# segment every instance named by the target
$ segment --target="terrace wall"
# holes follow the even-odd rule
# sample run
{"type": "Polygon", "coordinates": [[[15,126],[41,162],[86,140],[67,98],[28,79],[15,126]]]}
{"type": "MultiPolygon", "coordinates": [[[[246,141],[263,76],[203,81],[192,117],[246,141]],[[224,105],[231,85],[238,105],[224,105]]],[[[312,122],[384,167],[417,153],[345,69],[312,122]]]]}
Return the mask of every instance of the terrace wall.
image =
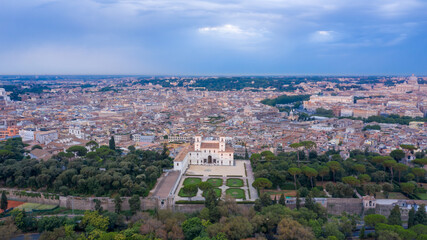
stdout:
{"type": "MultiPolygon", "coordinates": [[[[11,200],[26,201],[24,202],[54,205],[58,205],[62,207],[70,209],[91,210],[95,210],[95,204],[94,199],[100,200],[102,208],[109,211],[115,211],[115,206],[114,199],[106,197],[81,197],[67,196],[49,195],[37,192],[27,191],[31,196],[26,196],[21,193],[24,191],[8,188],[0,188],[0,191],[7,191],[7,198],[11,200]]],[[[162,200],[152,197],[141,198],[141,210],[147,210],[156,208],[163,209],[167,209],[179,212],[191,213],[203,209],[204,204],[174,204],[173,198],[169,198],[162,200]]],[[[360,215],[365,213],[361,199],[353,198],[328,198],[323,206],[325,206],[329,214],[339,215],[343,212],[360,215]]],[[[375,209],[372,210],[376,213],[386,216],[389,215],[393,205],[377,204],[375,209]]],[[[122,210],[129,210],[129,197],[122,197],[122,210]]],[[[402,220],[407,221],[409,209],[401,209],[402,220]]],[[[253,204],[239,204],[237,205],[248,209],[253,206],[253,204]]],[[[295,203],[286,204],[291,209],[295,208],[295,203]]]]}
{"type": "MultiPolygon", "coordinates": [[[[100,200],[102,208],[109,211],[115,211],[115,206],[114,199],[106,197],[85,197],[65,196],[51,195],[47,197],[43,193],[28,191],[24,191],[30,194],[39,196],[28,196],[21,194],[23,191],[14,189],[6,188],[0,188],[0,192],[5,190],[7,193],[6,195],[8,199],[33,203],[52,205],[56,205],[70,209],[91,210],[95,210],[95,204],[94,200],[96,199],[100,200]]],[[[159,199],[155,198],[141,198],[141,209],[145,210],[157,208],[166,209],[171,209],[172,204],[172,200],[168,199],[162,204],[159,199]]],[[[128,204],[129,197],[122,197],[122,210],[129,210],[129,202],[128,204]]]]}

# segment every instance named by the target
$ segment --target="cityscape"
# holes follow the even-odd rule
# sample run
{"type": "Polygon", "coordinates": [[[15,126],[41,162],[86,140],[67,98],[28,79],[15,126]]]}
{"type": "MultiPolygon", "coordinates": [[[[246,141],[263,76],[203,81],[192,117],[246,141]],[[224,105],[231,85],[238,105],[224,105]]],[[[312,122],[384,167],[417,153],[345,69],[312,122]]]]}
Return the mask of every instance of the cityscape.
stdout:
{"type": "Polygon", "coordinates": [[[36,0],[6,1],[0,4],[0,203],[0,239],[71,240],[194,240],[335,240],[358,239],[381,240],[427,240],[427,74],[426,70],[427,4],[421,0],[359,1],[312,0],[304,1],[282,0],[250,1],[190,0],[186,1],[108,0],[36,0]]]}

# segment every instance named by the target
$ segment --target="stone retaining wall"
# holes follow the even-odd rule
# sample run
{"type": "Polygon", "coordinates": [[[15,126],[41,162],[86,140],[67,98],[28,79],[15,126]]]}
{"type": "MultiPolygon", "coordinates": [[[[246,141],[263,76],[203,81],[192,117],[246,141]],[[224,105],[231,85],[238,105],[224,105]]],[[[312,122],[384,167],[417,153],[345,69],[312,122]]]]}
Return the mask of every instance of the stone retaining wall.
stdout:
{"type": "MultiPolygon", "coordinates": [[[[58,200],[58,195],[49,195],[41,193],[28,191],[27,193],[41,195],[36,197],[25,196],[21,194],[22,190],[4,188],[0,188],[0,192],[6,190],[8,199],[42,204],[55,205],[69,209],[92,210],[96,209],[94,199],[98,199],[101,203],[102,208],[109,211],[115,211],[115,206],[114,199],[106,197],[86,197],[64,196],[60,196],[58,200]]],[[[369,210],[363,208],[362,199],[352,198],[328,198],[323,206],[325,206],[329,214],[339,215],[343,212],[354,214],[363,215],[368,211],[386,216],[389,215],[393,205],[377,203],[375,209],[369,210]]],[[[167,209],[179,212],[191,213],[203,209],[204,204],[174,204],[174,198],[168,198],[163,200],[153,197],[149,197],[147,198],[141,198],[141,210],[147,210],[156,208],[163,209],[167,209]]],[[[123,197],[121,209],[124,210],[129,210],[129,197],[123,197]]],[[[407,221],[409,209],[401,209],[402,220],[407,221]]],[[[250,208],[254,204],[239,204],[239,206],[250,208]]],[[[295,203],[287,204],[287,206],[292,209],[295,208],[295,203]]],[[[427,205],[427,201],[417,201],[422,202],[427,205]]]]}

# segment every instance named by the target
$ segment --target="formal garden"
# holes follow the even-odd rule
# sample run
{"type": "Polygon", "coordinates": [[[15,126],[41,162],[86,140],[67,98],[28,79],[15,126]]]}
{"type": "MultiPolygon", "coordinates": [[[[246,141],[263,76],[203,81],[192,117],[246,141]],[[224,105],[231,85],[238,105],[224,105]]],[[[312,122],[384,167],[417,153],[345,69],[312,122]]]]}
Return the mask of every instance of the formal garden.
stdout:
{"type": "Polygon", "coordinates": [[[226,180],[226,185],[229,187],[243,187],[244,184],[242,179],[234,178],[230,178],[226,180]]]}
{"type": "Polygon", "coordinates": [[[206,181],[209,183],[214,187],[219,187],[223,185],[223,180],[219,178],[210,178],[206,181]]]}
{"type": "Polygon", "coordinates": [[[233,197],[237,199],[245,199],[245,193],[243,189],[237,188],[229,188],[226,190],[226,194],[233,197]]]}
{"type": "MultiPolygon", "coordinates": [[[[220,198],[222,196],[222,192],[221,189],[217,188],[213,188],[214,191],[217,197],[220,198]]],[[[203,192],[202,196],[205,197],[206,197],[206,192],[203,192]]]]}
{"type": "Polygon", "coordinates": [[[184,186],[192,184],[198,184],[202,181],[201,178],[189,177],[191,178],[186,178],[183,183],[184,186]]]}
{"type": "MultiPolygon", "coordinates": [[[[203,182],[201,178],[195,177],[188,177],[183,181],[183,185],[179,191],[177,196],[191,198],[197,196],[198,191],[199,189],[203,192],[202,195],[204,198],[206,190],[212,188],[215,193],[217,197],[222,197],[222,192],[221,187],[223,187],[224,181],[220,178],[210,178],[203,182]]],[[[237,178],[230,178],[225,180],[225,184],[227,188],[224,193],[237,199],[246,199],[245,193],[244,189],[239,188],[244,186],[244,180],[237,178]]]]}

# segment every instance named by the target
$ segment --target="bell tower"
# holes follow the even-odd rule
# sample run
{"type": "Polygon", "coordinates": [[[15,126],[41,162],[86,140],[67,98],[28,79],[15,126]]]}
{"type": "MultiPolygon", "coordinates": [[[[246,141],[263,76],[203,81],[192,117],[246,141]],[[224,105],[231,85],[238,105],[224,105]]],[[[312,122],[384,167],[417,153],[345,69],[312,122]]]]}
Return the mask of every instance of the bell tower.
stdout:
{"type": "Polygon", "coordinates": [[[194,146],[194,151],[200,151],[201,145],[201,138],[203,137],[199,136],[195,136],[194,141],[195,139],[194,146]]]}
{"type": "Polygon", "coordinates": [[[225,151],[225,143],[226,145],[225,141],[225,137],[220,137],[219,146],[219,151],[225,151]]]}

